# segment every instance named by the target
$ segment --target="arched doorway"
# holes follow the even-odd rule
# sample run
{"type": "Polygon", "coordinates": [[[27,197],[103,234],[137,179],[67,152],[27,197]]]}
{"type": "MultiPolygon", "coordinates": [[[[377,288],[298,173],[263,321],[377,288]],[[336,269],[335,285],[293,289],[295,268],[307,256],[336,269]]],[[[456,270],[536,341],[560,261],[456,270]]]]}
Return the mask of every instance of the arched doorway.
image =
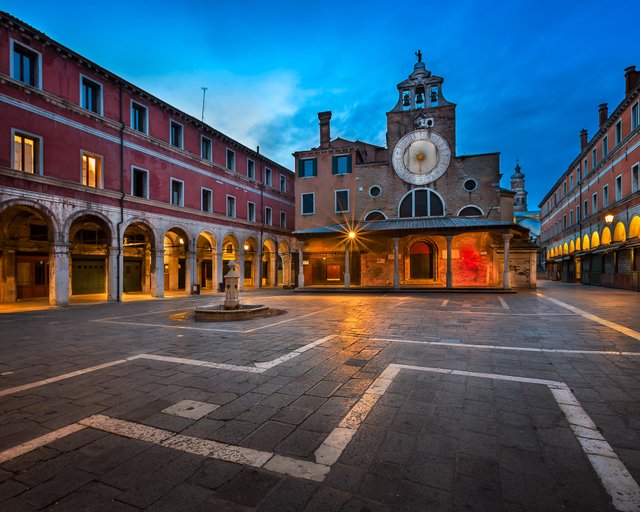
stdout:
{"type": "Polygon", "coordinates": [[[263,287],[269,286],[272,287],[276,285],[276,248],[275,243],[270,239],[264,240],[262,255],[262,271],[261,275],[263,287]]]}
{"type": "Polygon", "coordinates": [[[180,228],[172,228],[165,233],[164,240],[164,282],[165,290],[172,291],[186,290],[187,272],[187,255],[189,244],[189,240],[185,231],[180,228]]]}
{"type": "Polygon", "coordinates": [[[252,236],[243,243],[243,252],[244,256],[243,267],[244,287],[255,287],[257,284],[257,280],[255,276],[255,273],[258,267],[258,263],[256,263],[257,251],[257,242],[252,236]]]}
{"type": "Polygon", "coordinates": [[[431,244],[425,241],[418,241],[411,246],[409,250],[409,279],[414,280],[434,279],[435,274],[434,255],[435,251],[431,244]]]}
{"type": "Polygon", "coordinates": [[[234,235],[226,235],[223,241],[223,253],[222,257],[223,263],[223,278],[229,271],[229,263],[232,259],[238,264],[238,242],[234,235]]]}
{"type": "Polygon", "coordinates": [[[78,217],[71,225],[69,231],[71,262],[71,295],[101,294],[106,293],[115,301],[117,283],[113,282],[110,287],[109,282],[111,278],[109,261],[114,255],[110,254],[112,235],[110,227],[104,219],[95,215],[89,214],[78,217]]]}
{"type": "Polygon", "coordinates": [[[155,246],[155,237],[152,228],[145,223],[136,221],[132,223],[125,229],[122,242],[123,248],[123,270],[122,280],[124,293],[144,292],[150,293],[152,286],[152,274],[154,266],[153,254],[155,246]]]}
{"type": "Polygon", "coordinates": [[[20,204],[7,207],[0,215],[0,280],[1,284],[0,295],[1,302],[14,302],[19,299],[43,298],[50,296],[50,265],[52,243],[55,238],[52,221],[45,213],[35,207],[20,204]]]}
{"type": "Polygon", "coordinates": [[[215,254],[214,248],[215,246],[215,239],[210,233],[203,233],[198,236],[197,243],[197,265],[198,273],[197,282],[202,288],[211,290],[216,288],[214,281],[213,273],[215,254]]]}

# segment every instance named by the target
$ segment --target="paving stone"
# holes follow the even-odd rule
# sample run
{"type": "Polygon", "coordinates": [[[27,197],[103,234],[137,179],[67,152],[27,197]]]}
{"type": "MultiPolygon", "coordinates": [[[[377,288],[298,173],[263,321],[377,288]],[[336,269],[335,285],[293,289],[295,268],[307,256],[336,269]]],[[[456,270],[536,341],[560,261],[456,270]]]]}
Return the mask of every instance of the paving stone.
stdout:
{"type": "Polygon", "coordinates": [[[308,500],[318,487],[317,483],[286,477],[281,480],[259,505],[256,509],[256,512],[297,512],[303,510],[308,500]]]}
{"type": "Polygon", "coordinates": [[[244,469],[215,492],[216,497],[241,505],[255,507],[265,498],[278,483],[282,478],[263,471],[251,469],[244,469]]]}

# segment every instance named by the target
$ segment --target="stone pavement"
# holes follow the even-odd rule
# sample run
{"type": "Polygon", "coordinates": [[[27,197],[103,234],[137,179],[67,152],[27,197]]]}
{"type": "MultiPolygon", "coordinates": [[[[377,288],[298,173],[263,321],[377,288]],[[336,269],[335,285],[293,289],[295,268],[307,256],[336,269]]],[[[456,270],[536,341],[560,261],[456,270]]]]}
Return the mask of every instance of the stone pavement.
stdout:
{"type": "Polygon", "coordinates": [[[349,294],[309,295],[273,289],[247,293],[240,299],[288,310],[286,315],[234,323],[194,323],[188,314],[194,305],[223,300],[219,295],[11,312],[0,315],[0,509],[4,511],[357,511],[589,511],[640,510],[640,322],[638,293],[545,282],[537,290],[508,294],[349,294]]]}

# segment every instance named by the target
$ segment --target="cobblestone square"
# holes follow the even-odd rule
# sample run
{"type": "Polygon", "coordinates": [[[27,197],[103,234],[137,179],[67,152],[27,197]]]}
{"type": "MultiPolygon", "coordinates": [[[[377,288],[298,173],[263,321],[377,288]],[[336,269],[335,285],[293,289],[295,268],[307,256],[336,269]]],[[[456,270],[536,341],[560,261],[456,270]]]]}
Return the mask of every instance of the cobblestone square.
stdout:
{"type": "Polygon", "coordinates": [[[248,292],[240,298],[287,310],[285,315],[232,323],[195,323],[189,316],[194,306],[223,300],[221,294],[7,312],[0,316],[0,510],[7,511],[205,511],[574,511],[640,510],[640,385],[638,368],[640,333],[637,293],[544,282],[537,290],[514,293],[318,294],[273,290],[248,292]]]}

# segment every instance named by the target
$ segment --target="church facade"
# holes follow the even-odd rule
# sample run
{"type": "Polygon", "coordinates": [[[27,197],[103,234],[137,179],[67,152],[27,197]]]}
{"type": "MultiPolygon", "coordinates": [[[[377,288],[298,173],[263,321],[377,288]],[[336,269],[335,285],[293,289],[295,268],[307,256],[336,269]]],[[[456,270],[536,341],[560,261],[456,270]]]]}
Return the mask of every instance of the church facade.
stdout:
{"type": "Polygon", "coordinates": [[[514,223],[514,198],[518,193],[500,187],[499,153],[456,156],[456,105],[446,100],[442,90],[443,78],[432,75],[417,52],[418,61],[409,77],[398,85],[398,102],[387,115],[387,147],[339,138],[331,139],[330,112],[319,112],[320,146],[294,153],[296,164],[296,235],[299,251],[298,286],[310,287],[453,288],[492,288],[535,287],[535,248],[529,243],[529,230],[514,223]]]}

